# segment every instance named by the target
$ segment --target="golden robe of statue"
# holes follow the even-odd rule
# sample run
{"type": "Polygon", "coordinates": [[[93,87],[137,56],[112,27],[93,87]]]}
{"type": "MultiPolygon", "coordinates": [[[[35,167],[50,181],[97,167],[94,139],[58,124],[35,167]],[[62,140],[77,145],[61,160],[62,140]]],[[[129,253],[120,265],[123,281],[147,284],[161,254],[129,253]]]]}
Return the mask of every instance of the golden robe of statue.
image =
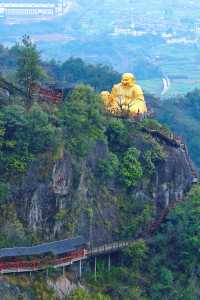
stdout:
{"type": "Polygon", "coordinates": [[[114,85],[111,94],[107,91],[103,91],[101,94],[102,100],[103,98],[105,108],[107,111],[112,113],[116,115],[123,115],[133,117],[137,115],[143,114],[147,112],[147,109],[145,101],[143,92],[140,86],[136,84],[135,77],[130,73],[125,73],[122,77],[121,83],[114,85]]]}

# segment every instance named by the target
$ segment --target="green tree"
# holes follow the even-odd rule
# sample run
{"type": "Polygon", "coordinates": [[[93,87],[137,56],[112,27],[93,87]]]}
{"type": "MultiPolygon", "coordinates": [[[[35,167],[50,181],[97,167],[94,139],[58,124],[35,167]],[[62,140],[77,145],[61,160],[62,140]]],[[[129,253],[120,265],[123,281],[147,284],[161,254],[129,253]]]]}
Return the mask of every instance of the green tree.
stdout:
{"type": "Polygon", "coordinates": [[[25,90],[27,99],[27,103],[29,107],[31,103],[31,99],[35,85],[37,84],[39,80],[45,77],[45,74],[43,70],[40,65],[40,55],[36,48],[36,45],[32,43],[29,36],[24,36],[22,40],[22,44],[17,47],[19,47],[17,63],[17,78],[20,85],[22,85],[25,90]]]}
{"type": "Polygon", "coordinates": [[[65,140],[68,149],[74,154],[78,157],[82,157],[86,155],[91,147],[98,140],[105,140],[104,133],[104,119],[101,113],[101,101],[98,95],[88,86],[78,86],[72,93],[64,105],[61,115],[62,122],[65,140]]]}
{"type": "Polygon", "coordinates": [[[85,63],[82,59],[78,58],[74,58],[73,57],[65,61],[61,67],[61,71],[63,79],[66,81],[73,83],[79,83],[88,84],[92,86],[97,91],[105,90],[109,90],[112,88],[113,84],[119,81],[121,76],[118,72],[114,71],[111,67],[100,64],[96,65],[89,64],[85,63]]]}
{"type": "Polygon", "coordinates": [[[144,259],[147,255],[148,252],[148,248],[146,242],[142,239],[140,239],[136,241],[126,250],[125,249],[125,253],[128,259],[129,264],[133,264],[135,268],[138,268],[140,266],[144,259]]]}
{"type": "Polygon", "coordinates": [[[36,102],[28,112],[25,110],[23,106],[17,105],[10,105],[3,108],[0,114],[0,174],[4,180],[9,179],[9,181],[14,179],[25,173],[30,163],[35,158],[37,154],[56,150],[61,140],[61,130],[53,124],[49,114],[43,111],[39,105],[36,102]]]}
{"type": "Polygon", "coordinates": [[[1,212],[0,229],[0,247],[19,245],[27,241],[24,228],[22,224],[19,220],[16,213],[15,208],[13,205],[3,204],[4,205],[0,205],[1,212]]]}

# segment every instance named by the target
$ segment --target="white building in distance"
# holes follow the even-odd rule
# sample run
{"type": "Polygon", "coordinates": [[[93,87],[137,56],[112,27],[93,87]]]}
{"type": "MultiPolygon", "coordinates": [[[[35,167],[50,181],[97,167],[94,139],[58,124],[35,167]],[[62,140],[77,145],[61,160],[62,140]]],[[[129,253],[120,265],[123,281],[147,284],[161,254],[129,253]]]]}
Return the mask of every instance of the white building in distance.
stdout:
{"type": "Polygon", "coordinates": [[[17,18],[21,19],[26,18],[40,18],[42,19],[46,17],[47,18],[61,15],[65,14],[68,10],[72,3],[72,1],[68,0],[0,0],[0,17],[3,18],[9,18],[13,19],[17,18]]]}

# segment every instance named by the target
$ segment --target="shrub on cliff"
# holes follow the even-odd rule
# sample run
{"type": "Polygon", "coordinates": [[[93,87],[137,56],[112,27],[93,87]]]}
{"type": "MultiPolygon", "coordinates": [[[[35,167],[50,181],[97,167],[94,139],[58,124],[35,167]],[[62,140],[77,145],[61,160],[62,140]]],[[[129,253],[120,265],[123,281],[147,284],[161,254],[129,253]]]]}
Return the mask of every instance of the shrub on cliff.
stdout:
{"type": "Polygon", "coordinates": [[[122,180],[123,184],[128,188],[133,187],[137,184],[139,180],[142,176],[143,175],[141,163],[140,164],[139,157],[140,153],[139,152],[136,148],[130,148],[124,155],[120,165],[120,173],[122,180]]]}
{"type": "Polygon", "coordinates": [[[108,300],[111,298],[108,296],[106,296],[100,293],[91,293],[86,290],[82,288],[80,288],[76,290],[65,300],[95,300],[93,299],[98,300],[108,300]]]}

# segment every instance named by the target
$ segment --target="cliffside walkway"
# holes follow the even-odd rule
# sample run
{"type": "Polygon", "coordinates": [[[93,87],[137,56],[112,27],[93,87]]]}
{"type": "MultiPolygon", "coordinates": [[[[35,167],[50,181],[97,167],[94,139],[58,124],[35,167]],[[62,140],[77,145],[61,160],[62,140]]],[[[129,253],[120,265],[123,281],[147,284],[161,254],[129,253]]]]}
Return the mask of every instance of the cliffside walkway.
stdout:
{"type": "Polygon", "coordinates": [[[72,253],[68,254],[64,257],[60,258],[48,259],[44,257],[44,259],[35,260],[17,260],[14,262],[0,262],[0,274],[26,273],[30,273],[35,272],[42,270],[47,270],[50,268],[58,269],[56,268],[63,268],[63,272],[65,267],[71,265],[76,262],[79,262],[79,275],[81,278],[82,272],[82,261],[90,258],[94,258],[94,266],[95,278],[97,271],[97,257],[103,255],[108,255],[108,270],[111,266],[111,254],[122,250],[132,245],[140,238],[146,239],[156,231],[157,231],[169,213],[171,209],[175,208],[178,203],[183,200],[179,200],[174,202],[166,208],[165,208],[160,216],[157,221],[153,222],[136,238],[127,240],[123,240],[104,244],[99,246],[86,248],[86,247],[72,253]]]}
{"type": "Polygon", "coordinates": [[[192,183],[194,184],[198,183],[199,179],[199,177],[197,171],[194,166],[190,158],[188,148],[186,144],[184,142],[182,137],[174,134],[173,133],[168,136],[157,130],[150,129],[145,127],[142,127],[142,131],[143,131],[149,134],[153,137],[165,142],[168,145],[177,148],[179,148],[184,152],[186,160],[191,171],[192,179],[192,183]]]}
{"type": "MultiPolygon", "coordinates": [[[[132,245],[140,238],[146,239],[156,231],[158,230],[161,225],[164,221],[171,209],[175,208],[178,202],[182,201],[180,200],[175,202],[174,202],[166,208],[165,208],[160,216],[157,221],[153,222],[140,234],[135,238],[127,240],[123,240],[110,243],[106,243],[102,245],[94,247],[84,247],[81,249],[72,252],[61,258],[56,258],[48,259],[44,257],[43,259],[23,260],[16,259],[16,262],[0,262],[0,273],[1,275],[5,274],[30,273],[39,271],[43,270],[47,270],[47,273],[49,268],[55,268],[53,269],[62,268],[64,273],[64,267],[71,265],[76,262],[79,262],[79,276],[82,277],[82,261],[87,259],[94,258],[94,269],[95,277],[96,279],[97,267],[97,257],[104,255],[108,255],[108,268],[110,271],[111,263],[111,254],[122,250],[132,245]]],[[[10,252],[16,248],[9,248],[10,252]]],[[[60,243],[57,241],[53,243],[60,243]]],[[[44,245],[38,245],[39,247],[44,245]]],[[[31,247],[34,248],[35,246],[31,247]]]]}
{"type": "MultiPolygon", "coordinates": [[[[64,273],[64,267],[71,265],[76,262],[79,262],[79,276],[82,277],[82,261],[87,259],[94,258],[94,269],[95,277],[96,279],[97,267],[97,257],[104,255],[108,255],[108,268],[110,271],[111,263],[111,254],[122,250],[132,245],[141,238],[148,239],[154,232],[158,230],[161,225],[164,221],[171,209],[175,208],[178,202],[182,201],[180,200],[174,202],[166,208],[165,208],[160,216],[157,221],[153,222],[142,232],[136,237],[132,239],[127,240],[123,240],[110,243],[106,243],[102,245],[94,247],[87,247],[83,246],[81,249],[68,253],[64,257],[60,258],[52,258],[47,259],[46,257],[38,259],[21,260],[17,259],[13,262],[0,262],[0,275],[6,274],[25,273],[30,273],[39,271],[43,270],[47,270],[47,273],[49,268],[55,268],[53,269],[62,268],[64,273]]],[[[64,241],[58,241],[54,242],[58,244],[64,241]]],[[[44,244],[36,246],[37,247],[43,247],[44,244]]],[[[8,250],[12,251],[16,248],[11,248],[8,250]]],[[[34,246],[29,249],[36,247],[34,246]]]]}
{"type": "MultiPolygon", "coordinates": [[[[94,257],[105,254],[110,254],[118,251],[131,245],[136,240],[129,240],[127,241],[119,241],[111,243],[104,244],[104,245],[92,248],[83,248],[67,255],[65,257],[53,259],[48,259],[44,257],[44,259],[22,260],[16,259],[16,262],[0,262],[0,274],[23,273],[27,273],[34,272],[50,268],[50,267],[55,268],[63,268],[72,264],[76,262],[80,262],[91,257],[94,257]]],[[[54,243],[60,243],[58,241],[54,243]]],[[[11,250],[16,248],[12,248],[11,250]]]]}

